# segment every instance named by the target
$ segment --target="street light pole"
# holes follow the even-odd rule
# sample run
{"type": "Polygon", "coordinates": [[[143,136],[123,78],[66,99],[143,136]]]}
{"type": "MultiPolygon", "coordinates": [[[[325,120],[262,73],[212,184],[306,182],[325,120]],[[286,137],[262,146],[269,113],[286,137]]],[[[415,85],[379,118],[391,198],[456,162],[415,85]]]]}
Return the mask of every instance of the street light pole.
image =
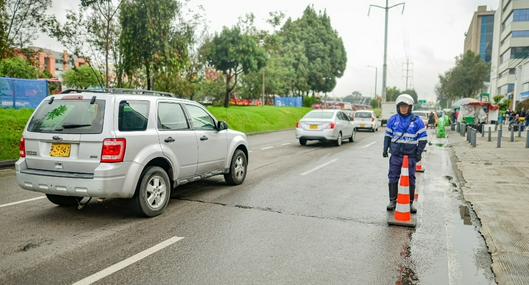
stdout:
{"type": "Polygon", "coordinates": [[[375,81],[374,90],[374,94],[375,100],[377,96],[378,76],[378,67],[374,66],[368,65],[369,68],[374,68],[375,70],[375,81]]]}
{"type": "Polygon", "coordinates": [[[402,15],[404,12],[405,6],[404,2],[389,6],[389,0],[386,0],[386,5],[384,6],[372,5],[369,6],[368,16],[369,16],[371,8],[373,7],[378,8],[385,10],[385,23],[384,46],[384,57],[383,68],[382,91],[382,102],[386,102],[387,77],[387,55],[388,37],[389,15],[389,10],[396,7],[401,6],[402,6],[402,15]]]}

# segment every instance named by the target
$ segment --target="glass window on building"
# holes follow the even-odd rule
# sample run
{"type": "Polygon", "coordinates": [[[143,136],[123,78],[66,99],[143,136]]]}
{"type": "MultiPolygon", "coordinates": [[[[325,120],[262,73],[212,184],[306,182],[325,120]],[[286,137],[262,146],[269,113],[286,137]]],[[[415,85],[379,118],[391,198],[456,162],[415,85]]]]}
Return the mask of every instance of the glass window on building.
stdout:
{"type": "Polygon", "coordinates": [[[515,84],[511,83],[512,84],[508,84],[507,89],[507,93],[512,93],[514,90],[515,84]]]}
{"type": "Polygon", "coordinates": [[[492,52],[493,34],[494,16],[483,16],[481,19],[481,30],[480,55],[481,59],[487,63],[490,63],[491,59],[492,52]]]}
{"type": "Polygon", "coordinates": [[[512,48],[511,49],[511,58],[514,59],[526,58],[529,57],[529,47],[514,47],[512,48]]]}
{"type": "Polygon", "coordinates": [[[522,22],[529,21],[529,9],[516,9],[514,10],[513,11],[513,21],[516,22],[522,22]]]}
{"type": "Polygon", "coordinates": [[[513,31],[512,33],[512,37],[514,38],[529,37],[529,30],[524,30],[522,31],[513,31]]]}

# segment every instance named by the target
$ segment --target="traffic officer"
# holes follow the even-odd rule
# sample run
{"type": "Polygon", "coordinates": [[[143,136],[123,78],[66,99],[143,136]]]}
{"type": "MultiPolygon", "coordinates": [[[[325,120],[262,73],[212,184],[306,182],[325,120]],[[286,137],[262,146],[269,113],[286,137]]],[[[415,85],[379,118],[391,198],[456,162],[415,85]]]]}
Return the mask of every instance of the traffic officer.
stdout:
{"type": "Polygon", "coordinates": [[[388,149],[391,154],[389,166],[389,172],[388,176],[389,180],[389,198],[390,202],[387,207],[388,212],[395,210],[398,191],[398,187],[404,155],[408,155],[409,159],[410,195],[410,213],[416,213],[417,209],[413,206],[413,202],[415,191],[415,176],[416,162],[420,161],[427,142],[427,130],[421,118],[417,117],[412,113],[414,102],[413,98],[407,94],[402,94],[396,98],[396,105],[397,113],[390,118],[387,125],[384,142],[383,157],[388,157],[388,149]]]}

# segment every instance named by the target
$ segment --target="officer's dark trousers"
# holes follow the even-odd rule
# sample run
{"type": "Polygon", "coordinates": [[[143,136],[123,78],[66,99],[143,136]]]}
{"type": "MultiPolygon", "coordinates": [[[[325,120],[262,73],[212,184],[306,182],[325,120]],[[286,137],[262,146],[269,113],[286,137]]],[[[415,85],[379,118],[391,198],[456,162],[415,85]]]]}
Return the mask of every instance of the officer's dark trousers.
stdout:
{"type": "MultiPolygon", "coordinates": [[[[401,168],[403,163],[403,156],[395,155],[391,155],[389,165],[389,172],[388,177],[389,179],[389,183],[395,183],[399,181],[401,172],[401,168]]],[[[415,179],[416,161],[414,157],[407,156],[409,157],[409,168],[410,186],[415,186],[415,179]]]]}

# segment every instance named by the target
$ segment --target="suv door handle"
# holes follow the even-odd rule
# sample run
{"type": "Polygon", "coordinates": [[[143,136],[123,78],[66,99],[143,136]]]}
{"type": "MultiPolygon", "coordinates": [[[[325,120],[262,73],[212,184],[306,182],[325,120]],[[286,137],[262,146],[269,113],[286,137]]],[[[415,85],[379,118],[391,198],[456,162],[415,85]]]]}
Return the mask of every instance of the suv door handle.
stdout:
{"type": "Polygon", "coordinates": [[[171,137],[169,137],[165,139],[164,142],[169,143],[173,142],[176,140],[171,137]]]}
{"type": "Polygon", "coordinates": [[[205,141],[208,140],[208,137],[204,135],[204,137],[203,135],[200,139],[201,141],[205,141]]]}

